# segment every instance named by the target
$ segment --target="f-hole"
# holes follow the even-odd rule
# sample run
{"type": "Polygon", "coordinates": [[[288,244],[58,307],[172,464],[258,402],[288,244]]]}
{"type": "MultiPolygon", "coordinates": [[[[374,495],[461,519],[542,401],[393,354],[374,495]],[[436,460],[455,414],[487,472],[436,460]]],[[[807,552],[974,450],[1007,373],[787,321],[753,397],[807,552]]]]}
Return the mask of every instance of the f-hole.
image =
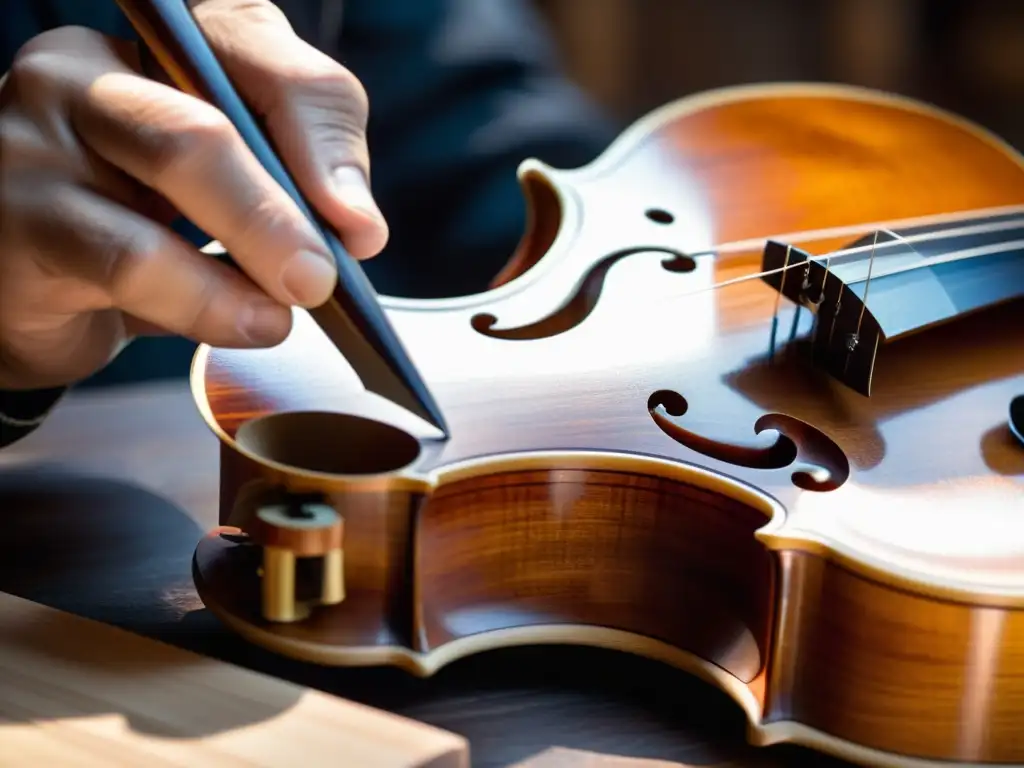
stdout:
{"type": "MultiPolygon", "coordinates": [[[[471,317],[471,326],[478,332],[489,337],[510,340],[526,340],[548,338],[564,333],[582,323],[594,310],[602,293],[605,279],[612,266],[627,257],[642,253],[661,253],[667,256],[661,263],[664,270],[673,273],[687,273],[696,269],[696,262],[690,257],[671,248],[638,246],[612,253],[593,265],[579,284],[578,289],[555,311],[531,323],[505,328],[497,328],[498,318],[489,313],[480,313],[471,317]]],[[[556,194],[543,176],[532,172],[524,178],[524,190],[528,203],[528,230],[508,267],[495,279],[494,287],[503,284],[526,272],[547,252],[556,237],[561,219],[561,208],[556,194]]],[[[663,209],[652,208],[645,211],[645,218],[660,225],[667,225],[676,220],[671,213],[663,209]]]]}
{"type": "Polygon", "coordinates": [[[707,457],[736,466],[764,470],[780,470],[792,466],[791,482],[803,490],[822,492],[835,490],[846,482],[850,473],[849,461],[840,447],[826,435],[811,425],[785,414],[773,413],[764,414],[755,421],[752,429],[755,436],[770,430],[778,432],[774,442],[760,446],[728,443],[701,435],[683,426],[679,421],[689,409],[689,402],[680,394],[670,390],[658,390],[649,397],[648,410],[653,420],[666,435],[680,444],[707,457]]]}
{"type": "Polygon", "coordinates": [[[507,264],[491,283],[491,288],[496,288],[522,275],[535,265],[549,250],[556,239],[562,220],[562,207],[556,191],[541,173],[534,171],[530,171],[523,175],[521,184],[526,204],[526,230],[515,251],[507,264]]]}

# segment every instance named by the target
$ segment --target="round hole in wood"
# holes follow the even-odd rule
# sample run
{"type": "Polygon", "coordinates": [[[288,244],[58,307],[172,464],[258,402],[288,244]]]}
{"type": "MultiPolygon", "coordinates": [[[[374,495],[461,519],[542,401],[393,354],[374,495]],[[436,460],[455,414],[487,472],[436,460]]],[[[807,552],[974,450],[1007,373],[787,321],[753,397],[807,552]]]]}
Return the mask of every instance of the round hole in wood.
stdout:
{"type": "Polygon", "coordinates": [[[237,431],[235,438],[240,447],[259,458],[287,466],[296,470],[339,475],[368,475],[394,472],[407,466],[417,459],[421,450],[418,440],[404,431],[393,426],[359,416],[327,412],[288,412],[256,418],[243,424],[237,431]]]}
{"type": "Polygon", "coordinates": [[[661,209],[648,209],[645,213],[646,217],[652,221],[662,224],[671,224],[674,220],[674,216],[668,211],[661,209]]]}

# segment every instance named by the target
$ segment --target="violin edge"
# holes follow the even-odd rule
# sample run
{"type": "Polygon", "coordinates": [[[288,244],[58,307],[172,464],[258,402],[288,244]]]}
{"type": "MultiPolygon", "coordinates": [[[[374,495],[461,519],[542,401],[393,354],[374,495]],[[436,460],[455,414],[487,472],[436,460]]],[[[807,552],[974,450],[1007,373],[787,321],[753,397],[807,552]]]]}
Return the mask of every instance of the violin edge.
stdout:
{"type": "Polygon", "coordinates": [[[205,394],[205,368],[211,348],[199,347],[193,360],[191,384],[194,400],[204,421],[225,449],[260,468],[267,478],[299,492],[317,491],[373,493],[385,494],[399,492],[429,495],[455,482],[484,475],[533,470],[589,470],[605,467],[663,479],[684,479],[764,513],[766,523],[753,534],[766,549],[773,551],[797,550],[828,560],[892,588],[933,599],[994,608],[1024,608],[1024,588],[1015,590],[993,585],[986,589],[936,575],[926,569],[896,568],[883,554],[858,551],[834,537],[787,528],[787,508],[765,491],[748,482],[695,463],[651,455],[625,453],[613,450],[543,450],[487,455],[430,465],[431,455],[425,452],[397,471],[366,475],[337,475],[299,470],[258,455],[241,444],[220,426],[205,394]]]}
{"type": "MultiPolygon", "coordinates": [[[[673,120],[705,110],[743,100],[829,96],[860,102],[888,104],[898,109],[927,115],[962,130],[997,150],[1024,172],[1024,156],[992,131],[964,117],[924,101],[876,89],[840,84],[808,82],[777,82],[726,87],[700,92],[672,101],[645,114],[632,123],[592,162],[577,169],[554,169],[534,159],[523,160],[519,176],[539,169],[570,178],[596,177],[613,169],[636,144],[657,133],[658,128],[673,120]]],[[[1024,606],[1024,580],[1007,590],[996,584],[941,575],[927,565],[917,570],[906,568],[891,571],[884,552],[857,551],[836,540],[789,532],[773,527],[763,533],[771,535],[764,542],[775,548],[791,546],[839,558],[846,566],[860,569],[874,579],[887,574],[889,583],[913,592],[944,599],[997,606],[1024,606]]],[[[432,489],[445,480],[447,466],[432,467],[426,472],[417,468],[430,463],[427,459],[377,477],[318,476],[315,481],[336,487],[432,489]]],[[[451,299],[413,300],[381,296],[381,300],[389,309],[441,311],[467,309],[516,290],[518,285],[531,280],[532,267],[501,286],[478,294],[451,299]]],[[[194,398],[204,421],[221,442],[257,461],[255,456],[242,450],[221,426],[207,396],[207,374],[212,348],[201,344],[193,359],[190,382],[194,398]]],[[[286,466],[267,466],[282,476],[294,471],[286,466]]],[[[211,243],[207,252],[215,252],[219,244],[211,243]]],[[[495,461],[493,455],[482,460],[495,461]]]]}
{"type": "MultiPolygon", "coordinates": [[[[885,632],[883,622],[905,614],[907,629],[923,617],[923,625],[945,623],[944,618],[928,612],[940,604],[907,596],[885,601],[896,592],[880,585],[867,585],[876,594],[853,596],[866,586],[857,575],[827,576],[842,570],[840,566],[808,556],[802,563],[781,563],[792,580],[786,599],[778,599],[769,654],[758,674],[747,682],[694,651],[639,633],[598,625],[555,623],[497,629],[464,636],[422,653],[402,645],[343,646],[291,638],[276,625],[251,621],[217,599],[218,585],[207,581],[201,564],[202,544],[193,560],[193,578],[202,601],[222,623],[247,641],[284,657],[329,667],[393,667],[425,680],[451,664],[477,654],[523,646],[556,645],[593,648],[625,653],[659,663],[694,677],[726,694],[745,716],[748,744],[761,748],[784,744],[802,747],[860,765],[890,768],[975,768],[997,764],[1006,768],[1024,764],[1024,753],[1013,739],[1014,728],[1001,710],[998,725],[986,720],[992,713],[979,711],[965,718],[936,715],[961,701],[957,691],[928,692],[928,677],[914,679],[922,671],[902,667],[904,638],[885,632]],[[838,627],[827,615],[822,604],[846,603],[855,600],[838,627]],[[895,690],[913,695],[894,709],[885,703],[895,690]],[[876,711],[888,710],[885,724],[875,720],[876,711]],[[857,669],[871,669],[867,676],[850,675],[857,669]],[[865,634],[874,635],[874,642],[863,643],[865,634]],[[847,579],[863,583],[851,589],[847,579]],[[806,602],[813,594],[817,605],[806,602]]],[[[969,699],[972,680],[963,681],[969,699]]],[[[941,665],[926,672],[940,675],[941,665]]]]}

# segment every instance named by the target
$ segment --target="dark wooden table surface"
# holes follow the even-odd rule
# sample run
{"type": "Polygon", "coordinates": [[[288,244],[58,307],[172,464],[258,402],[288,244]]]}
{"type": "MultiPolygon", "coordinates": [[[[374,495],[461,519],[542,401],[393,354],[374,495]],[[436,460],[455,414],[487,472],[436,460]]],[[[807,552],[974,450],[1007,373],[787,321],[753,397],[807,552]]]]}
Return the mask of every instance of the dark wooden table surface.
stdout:
{"type": "Polygon", "coordinates": [[[0,452],[0,510],[5,527],[0,540],[0,589],[53,607],[120,626],[148,636],[442,727],[470,739],[474,768],[506,766],[557,746],[635,757],[657,758],[697,766],[811,766],[841,768],[842,764],[793,748],[756,749],[746,745],[742,713],[724,694],[684,674],[647,661],[612,652],[575,648],[535,648],[493,652],[459,661],[424,681],[392,669],[329,669],[277,658],[233,636],[205,610],[195,593],[190,572],[191,555],[201,534],[216,524],[218,468],[216,440],[201,421],[184,384],[149,385],[70,396],[36,434],[0,452]]]}

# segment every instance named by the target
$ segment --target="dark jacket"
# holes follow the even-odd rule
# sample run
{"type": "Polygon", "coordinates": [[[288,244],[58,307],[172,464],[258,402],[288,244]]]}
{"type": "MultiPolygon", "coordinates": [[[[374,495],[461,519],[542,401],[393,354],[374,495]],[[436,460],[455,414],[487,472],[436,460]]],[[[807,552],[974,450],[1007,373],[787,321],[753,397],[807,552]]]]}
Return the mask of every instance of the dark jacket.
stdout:
{"type": "MultiPolygon", "coordinates": [[[[518,163],[533,156],[559,167],[579,167],[595,157],[613,137],[615,128],[561,75],[551,42],[528,0],[277,0],[299,35],[348,67],[364,83],[370,98],[369,138],[374,194],[389,223],[392,238],[384,252],[364,266],[379,293],[427,298],[480,291],[510,256],[524,227],[524,205],[515,174],[518,163]]],[[[83,25],[124,39],[136,37],[112,0],[0,0],[0,72],[7,70],[20,45],[41,32],[58,26],[83,25]]],[[[181,338],[134,341],[112,364],[80,386],[97,386],[138,380],[186,376],[195,345],[181,338]]],[[[0,393],[0,447],[30,432],[61,393],[57,390],[33,393],[0,393]]],[[[201,245],[209,239],[184,220],[175,227],[201,245]]]]}

